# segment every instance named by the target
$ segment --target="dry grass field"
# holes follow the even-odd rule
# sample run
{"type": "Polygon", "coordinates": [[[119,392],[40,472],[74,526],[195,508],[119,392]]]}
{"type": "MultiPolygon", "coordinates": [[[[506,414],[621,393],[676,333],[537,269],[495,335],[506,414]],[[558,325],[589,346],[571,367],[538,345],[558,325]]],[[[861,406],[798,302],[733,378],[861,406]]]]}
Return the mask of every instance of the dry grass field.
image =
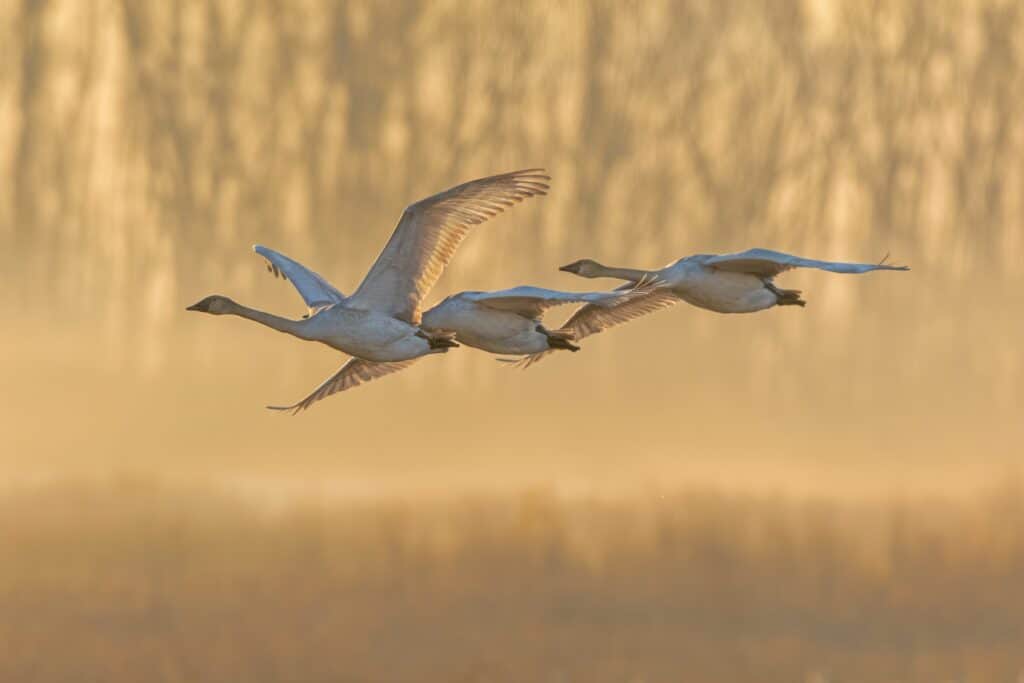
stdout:
{"type": "Polygon", "coordinates": [[[631,500],[566,500],[540,491],[500,498],[415,502],[300,502],[271,506],[212,488],[192,488],[127,477],[113,482],[45,484],[5,492],[0,502],[0,681],[202,682],[249,681],[1018,681],[1024,669],[1024,507],[1017,485],[964,502],[930,500],[847,504],[693,492],[631,500]]]}

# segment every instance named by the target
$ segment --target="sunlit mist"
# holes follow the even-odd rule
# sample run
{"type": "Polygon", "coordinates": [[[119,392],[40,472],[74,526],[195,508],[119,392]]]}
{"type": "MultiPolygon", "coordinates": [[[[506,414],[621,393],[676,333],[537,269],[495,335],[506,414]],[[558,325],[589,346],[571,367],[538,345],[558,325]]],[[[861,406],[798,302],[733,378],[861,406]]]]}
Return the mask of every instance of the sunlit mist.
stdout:
{"type": "MultiPolygon", "coordinates": [[[[379,567],[397,585],[426,565],[443,587],[413,586],[440,601],[462,578],[483,583],[507,542],[532,557],[521,581],[554,565],[557,594],[582,575],[595,596],[627,592],[631,570],[669,577],[691,557],[718,558],[670,586],[728,592],[730,583],[701,583],[732,562],[763,563],[735,581],[786,575],[790,565],[765,546],[779,529],[821,568],[797,571],[820,593],[764,602],[766,613],[830,604],[837,634],[857,602],[827,602],[838,585],[865,593],[941,562],[950,584],[998,583],[1024,568],[1021,539],[983,536],[1000,509],[1018,528],[1024,418],[1024,9],[1003,0],[867,3],[852,0],[581,2],[490,2],[17,0],[0,5],[0,362],[0,506],[21,515],[52,500],[112,501],[108,515],[81,521],[98,564],[144,543],[227,570],[211,547],[232,533],[258,569],[249,579],[271,593],[291,584],[292,565],[262,566],[261,537],[286,546],[289,528],[327,545],[353,543],[378,558],[347,576],[377,577],[379,567]],[[801,290],[809,305],[727,316],[682,304],[580,342],[582,349],[521,372],[467,346],[319,403],[295,418],[264,409],[302,398],[344,362],[342,354],[238,320],[187,313],[184,307],[214,293],[293,318],[306,310],[290,284],[269,276],[251,244],[273,246],[353,292],[410,202],[472,178],[533,166],[548,169],[551,191],[483,224],[467,238],[426,304],[458,291],[532,285],[577,290],[617,285],[557,271],[583,256],[621,266],[656,268],[686,255],[765,247],[819,259],[907,264],[912,270],[851,276],[802,269],[779,276],[779,286],[801,290]],[[636,522],[647,542],[585,518],[595,508],[636,522]],[[119,507],[163,525],[160,532],[110,526],[119,507]],[[541,527],[563,530],[539,540],[516,525],[537,504],[541,527]],[[763,511],[769,521],[750,537],[725,532],[763,511]],[[935,531],[929,512],[951,503],[951,526],[935,531]],[[357,520],[323,537],[316,535],[352,510],[357,520]],[[676,504],[704,521],[675,527],[676,504]],[[818,503],[836,524],[815,536],[818,503]],[[194,519],[167,512],[196,503],[204,512],[194,519]],[[134,487],[162,491],[150,508],[134,487]],[[956,548],[957,529],[984,540],[956,548]],[[476,510],[486,528],[455,523],[476,510]],[[409,525],[429,525],[422,548],[409,525]],[[312,500],[325,507],[308,515],[295,506],[312,500]],[[430,507],[425,522],[409,511],[415,503],[430,507]],[[869,507],[875,528],[854,524],[869,507]],[[722,548],[700,545],[721,530],[722,548]]],[[[500,668],[495,655],[477,669],[437,669],[442,680],[658,680],[672,668],[620,667],[604,679],[585,667],[500,668]]],[[[983,680],[1009,680],[1024,668],[996,626],[1000,669],[939,657],[954,627],[928,641],[934,669],[850,667],[870,680],[922,680],[954,660],[983,680]]],[[[645,619],[659,592],[611,608],[566,601],[573,620],[645,619]]],[[[751,680],[833,680],[813,664],[748,673],[751,680]]],[[[165,680],[256,680],[223,657],[219,679],[176,668],[165,680]]],[[[893,615],[894,648],[913,640],[919,621],[893,615]]],[[[39,556],[0,576],[0,592],[33,575],[39,556]]],[[[60,547],[64,538],[42,518],[24,530],[60,547]]],[[[998,618],[1009,623],[1022,614],[1019,588],[998,618]]],[[[917,598],[878,598],[878,610],[898,612],[917,598]]],[[[331,583],[336,558],[323,561],[314,580],[331,583]]],[[[553,329],[573,312],[565,306],[546,314],[553,329]]],[[[300,680],[338,680],[319,668],[300,680]]],[[[416,680],[415,671],[395,668],[393,680],[416,680]]],[[[950,669],[927,680],[968,680],[950,669]]],[[[0,657],[0,677],[22,671],[0,657]]],[[[972,624],[970,606],[949,622],[972,624]]],[[[709,681],[731,676],[709,664],[709,681]]],[[[921,601],[941,600],[937,583],[921,601]]],[[[190,596],[201,605],[212,583],[190,596]]]]}

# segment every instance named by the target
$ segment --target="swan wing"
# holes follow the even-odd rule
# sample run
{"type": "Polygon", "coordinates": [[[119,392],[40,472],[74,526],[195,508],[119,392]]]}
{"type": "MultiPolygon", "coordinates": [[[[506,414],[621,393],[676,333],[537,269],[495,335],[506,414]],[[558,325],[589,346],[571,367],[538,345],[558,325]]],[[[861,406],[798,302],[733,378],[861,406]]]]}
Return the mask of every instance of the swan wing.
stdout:
{"type": "Polygon", "coordinates": [[[611,306],[620,301],[629,294],[622,292],[568,292],[529,286],[521,286],[509,289],[491,292],[466,292],[459,295],[466,299],[496,310],[509,311],[530,319],[538,318],[549,308],[570,303],[588,303],[600,306],[611,306]]]}
{"type": "Polygon", "coordinates": [[[307,396],[297,403],[287,406],[268,406],[270,410],[291,411],[293,415],[308,408],[314,403],[335,394],[361,385],[383,376],[397,372],[407,368],[419,358],[395,362],[375,362],[357,358],[351,358],[333,375],[326,380],[307,396]]]}
{"type": "Polygon", "coordinates": [[[277,277],[281,277],[291,282],[311,310],[342,302],[345,298],[341,292],[327,281],[323,277],[281,253],[261,245],[254,245],[253,250],[266,259],[270,271],[277,277]]]}
{"type": "MultiPolygon", "coordinates": [[[[578,341],[586,337],[628,322],[640,317],[674,305],[681,300],[667,287],[656,287],[631,297],[623,303],[610,307],[588,304],[576,311],[558,331],[571,333],[574,341],[578,341]]],[[[546,351],[525,356],[516,363],[525,369],[547,356],[553,351],[546,351]]]]}
{"type": "Polygon", "coordinates": [[[909,267],[886,264],[887,257],[877,264],[835,262],[809,259],[766,249],[756,248],[738,253],[715,256],[704,261],[705,265],[721,270],[748,273],[769,278],[795,268],[814,268],[837,273],[852,274],[859,274],[877,270],[909,270],[909,267]]]}
{"type": "Polygon", "coordinates": [[[422,301],[447,266],[459,245],[473,227],[485,221],[526,198],[547,193],[550,177],[541,169],[527,169],[473,180],[415,203],[406,208],[392,236],[357,290],[347,302],[349,306],[384,312],[414,324],[419,322],[422,301]]]}

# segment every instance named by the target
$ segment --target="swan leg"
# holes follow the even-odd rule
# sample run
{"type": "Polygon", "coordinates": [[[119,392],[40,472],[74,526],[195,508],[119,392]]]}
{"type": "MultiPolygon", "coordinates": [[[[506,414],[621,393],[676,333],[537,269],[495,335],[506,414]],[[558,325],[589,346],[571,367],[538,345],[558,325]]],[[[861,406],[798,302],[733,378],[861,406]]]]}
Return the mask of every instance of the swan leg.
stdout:
{"type": "Polygon", "coordinates": [[[573,336],[571,332],[555,331],[548,330],[542,325],[536,325],[536,331],[546,336],[549,349],[562,349],[574,352],[580,350],[580,347],[572,342],[573,336]]]}
{"type": "Polygon", "coordinates": [[[801,298],[801,290],[790,290],[777,288],[771,281],[764,281],[765,288],[772,292],[777,298],[777,305],[781,306],[792,305],[796,305],[802,307],[806,306],[806,301],[801,298]]]}
{"type": "Polygon", "coordinates": [[[455,340],[455,333],[438,333],[428,334],[422,330],[418,330],[415,335],[428,341],[430,349],[437,350],[441,349],[456,348],[460,346],[455,340]]]}

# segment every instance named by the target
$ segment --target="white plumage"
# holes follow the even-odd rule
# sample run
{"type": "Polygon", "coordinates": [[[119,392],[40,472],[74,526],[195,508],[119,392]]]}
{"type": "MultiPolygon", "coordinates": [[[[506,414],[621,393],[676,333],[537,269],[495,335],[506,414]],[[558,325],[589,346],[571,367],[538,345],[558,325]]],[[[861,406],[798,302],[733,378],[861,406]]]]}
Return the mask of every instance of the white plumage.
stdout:
{"type": "Polygon", "coordinates": [[[311,313],[303,320],[291,320],[240,305],[225,296],[213,295],[191,306],[187,310],[240,316],[305,340],[318,341],[362,360],[361,364],[352,361],[294,408],[302,409],[318,399],[406,367],[411,360],[432,353],[440,353],[456,345],[448,336],[427,334],[419,327],[421,303],[472,228],[528,197],[547,194],[549,178],[542,169],[529,169],[473,180],[407,206],[392,235],[357,290],[348,298],[321,276],[288,257],[258,244],[253,249],[267,259],[271,272],[292,281],[311,313]],[[373,367],[370,363],[387,363],[386,367],[373,367]]]}
{"type": "MultiPolygon", "coordinates": [[[[720,255],[695,255],[686,257],[657,270],[648,270],[605,266],[590,259],[582,259],[564,266],[560,270],[589,278],[607,277],[628,280],[630,287],[642,283],[653,284],[646,295],[611,309],[604,310],[588,305],[576,312],[561,329],[572,333],[577,340],[683,301],[699,307],[721,313],[748,313],[763,310],[778,305],[806,305],[799,290],[787,290],[776,287],[773,280],[777,275],[795,268],[813,268],[837,273],[858,274],[879,270],[910,270],[905,266],[886,265],[885,259],[876,264],[837,262],[809,259],[766,249],[756,248],[739,253],[720,255]]],[[[528,367],[548,355],[540,352],[521,361],[522,367],[528,367]]]]}
{"type": "Polygon", "coordinates": [[[429,332],[450,332],[458,342],[496,354],[517,355],[532,354],[554,349],[578,350],[570,333],[548,331],[541,323],[542,314],[549,308],[570,303],[586,303],[600,309],[605,309],[632,296],[632,292],[565,292],[529,286],[521,286],[509,289],[491,292],[469,291],[450,296],[423,315],[422,327],[429,332]]]}

